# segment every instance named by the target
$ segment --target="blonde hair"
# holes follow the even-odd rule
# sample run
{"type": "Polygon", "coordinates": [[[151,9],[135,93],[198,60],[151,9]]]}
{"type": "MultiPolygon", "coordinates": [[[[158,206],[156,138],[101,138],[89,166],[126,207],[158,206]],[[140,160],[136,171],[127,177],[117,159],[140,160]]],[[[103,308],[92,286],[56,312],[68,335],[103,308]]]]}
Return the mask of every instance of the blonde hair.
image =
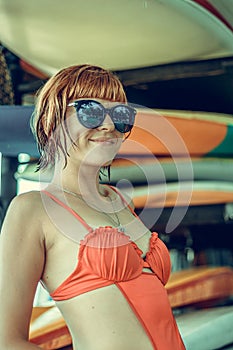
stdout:
{"type": "Polygon", "coordinates": [[[60,126],[61,132],[69,136],[72,144],[75,144],[68,133],[66,119],[67,105],[72,101],[82,98],[97,98],[115,102],[120,102],[124,103],[127,101],[125,92],[122,84],[116,75],[110,71],[98,66],[85,64],[72,66],[63,69],[49,79],[40,91],[38,95],[34,112],[31,121],[31,128],[36,138],[41,157],[39,162],[38,169],[44,169],[49,166],[53,166],[55,162],[55,156],[61,151],[65,157],[65,166],[67,161],[68,151],[61,143],[59,133],[55,133],[56,128],[60,126]]]}

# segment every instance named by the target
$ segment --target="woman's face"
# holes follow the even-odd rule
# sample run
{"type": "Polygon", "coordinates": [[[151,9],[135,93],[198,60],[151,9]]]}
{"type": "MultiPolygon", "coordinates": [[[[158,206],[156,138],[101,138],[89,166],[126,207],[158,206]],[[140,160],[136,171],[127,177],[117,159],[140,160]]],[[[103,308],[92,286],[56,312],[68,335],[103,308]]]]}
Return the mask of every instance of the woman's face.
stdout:
{"type": "MultiPolygon", "coordinates": [[[[68,107],[67,116],[67,125],[71,137],[77,145],[68,147],[68,152],[70,155],[70,161],[75,162],[92,165],[99,166],[109,165],[119,150],[124,134],[116,130],[115,126],[110,116],[107,113],[104,120],[100,125],[93,129],[90,129],[82,125],[78,119],[75,107],[68,107]]],[[[119,103],[96,99],[94,100],[99,102],[106,108],[111,108],[119,103]]]]}

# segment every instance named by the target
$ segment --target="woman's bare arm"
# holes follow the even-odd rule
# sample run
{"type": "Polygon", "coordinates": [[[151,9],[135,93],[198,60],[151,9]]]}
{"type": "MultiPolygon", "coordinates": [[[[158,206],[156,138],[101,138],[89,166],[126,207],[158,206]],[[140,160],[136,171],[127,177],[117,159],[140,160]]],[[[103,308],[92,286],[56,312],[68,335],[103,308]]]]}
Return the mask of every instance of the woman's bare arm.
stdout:
{"type": "Polygon", "coordinates": [[[41,219],[38,208],[41,206],[38,193],[31,193],[14,198],[8,209],[2,228],[2,233],[0,237],[0,301],[1,305],[0,320],[0,348],[10,350],[35,350],[40,348],[28,342],[28,336],[32,307],[37,284],[41,277],[44,265],[44,241],[40,223],[41,219]]]}

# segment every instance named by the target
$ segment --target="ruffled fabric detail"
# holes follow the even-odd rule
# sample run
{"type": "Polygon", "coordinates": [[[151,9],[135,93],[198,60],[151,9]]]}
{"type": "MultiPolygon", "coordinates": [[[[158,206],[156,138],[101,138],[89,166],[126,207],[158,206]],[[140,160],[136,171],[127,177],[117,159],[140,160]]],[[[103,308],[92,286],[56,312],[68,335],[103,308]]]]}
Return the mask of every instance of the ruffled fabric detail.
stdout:
{"type": "Polygon", "coordinates": [[[166,284],[169,278],[171,271],[171,264],[169,252],[167,248],[163,242],[158,238],[158,234],[154,231],[151,236],[149,246],[149,250],[146,255],[145,260],[153,271],[164,285],[166,284]]]}
{"type": "Polygon", "coordinates": [[[143,267],[143,263],[144,263],[134,245],[130,240],[128,236],[121,232],[117,228],[105,227],[101,227],[90,233],[80,242],[81,246],[80,245],[79,262],[81,260],[82,268],[86,267],[91,273],[108,280],[116,282],[129,280],[135,278],[141,274],[143,267]]]}
{"type": "Polygon", "coordinates": [[[123,232],[116,228],[109,226],[105,226],[103,227],[99,227],[90,232],[85,236],[83,240],[80,241],[80,245],[89,246],[89,247],[98,248],[111,248],[124,245],[129,244],[130,240],[130,237],[123,232]]]}

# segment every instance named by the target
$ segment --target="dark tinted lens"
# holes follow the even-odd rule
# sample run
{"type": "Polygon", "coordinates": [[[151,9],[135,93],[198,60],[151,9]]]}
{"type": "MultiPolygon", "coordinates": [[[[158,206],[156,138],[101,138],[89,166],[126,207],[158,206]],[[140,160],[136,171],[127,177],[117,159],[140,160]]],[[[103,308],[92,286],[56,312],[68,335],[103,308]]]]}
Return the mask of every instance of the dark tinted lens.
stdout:
{"type": "Polygon", "coordinates": [[[86,101],[81,103],[79,107],[77,108],[77,112],[78,118],[81,124],[87,128],[91,128],[89,129],[95,128],[102,124],[102,123],[104,119],[104,114],[103,107],[99,104],[94,101],[86,101]]]}
{"type": "Polygon", "coordinates": [[[113,121],[117,130],[123,133],[130,131],[132,129],[134,122],[134,115],[135,117],[134,111],[133,109],[127,106],[121,105],[123,106],[116,106],[113,111],[112,116],[113,121]]]}

